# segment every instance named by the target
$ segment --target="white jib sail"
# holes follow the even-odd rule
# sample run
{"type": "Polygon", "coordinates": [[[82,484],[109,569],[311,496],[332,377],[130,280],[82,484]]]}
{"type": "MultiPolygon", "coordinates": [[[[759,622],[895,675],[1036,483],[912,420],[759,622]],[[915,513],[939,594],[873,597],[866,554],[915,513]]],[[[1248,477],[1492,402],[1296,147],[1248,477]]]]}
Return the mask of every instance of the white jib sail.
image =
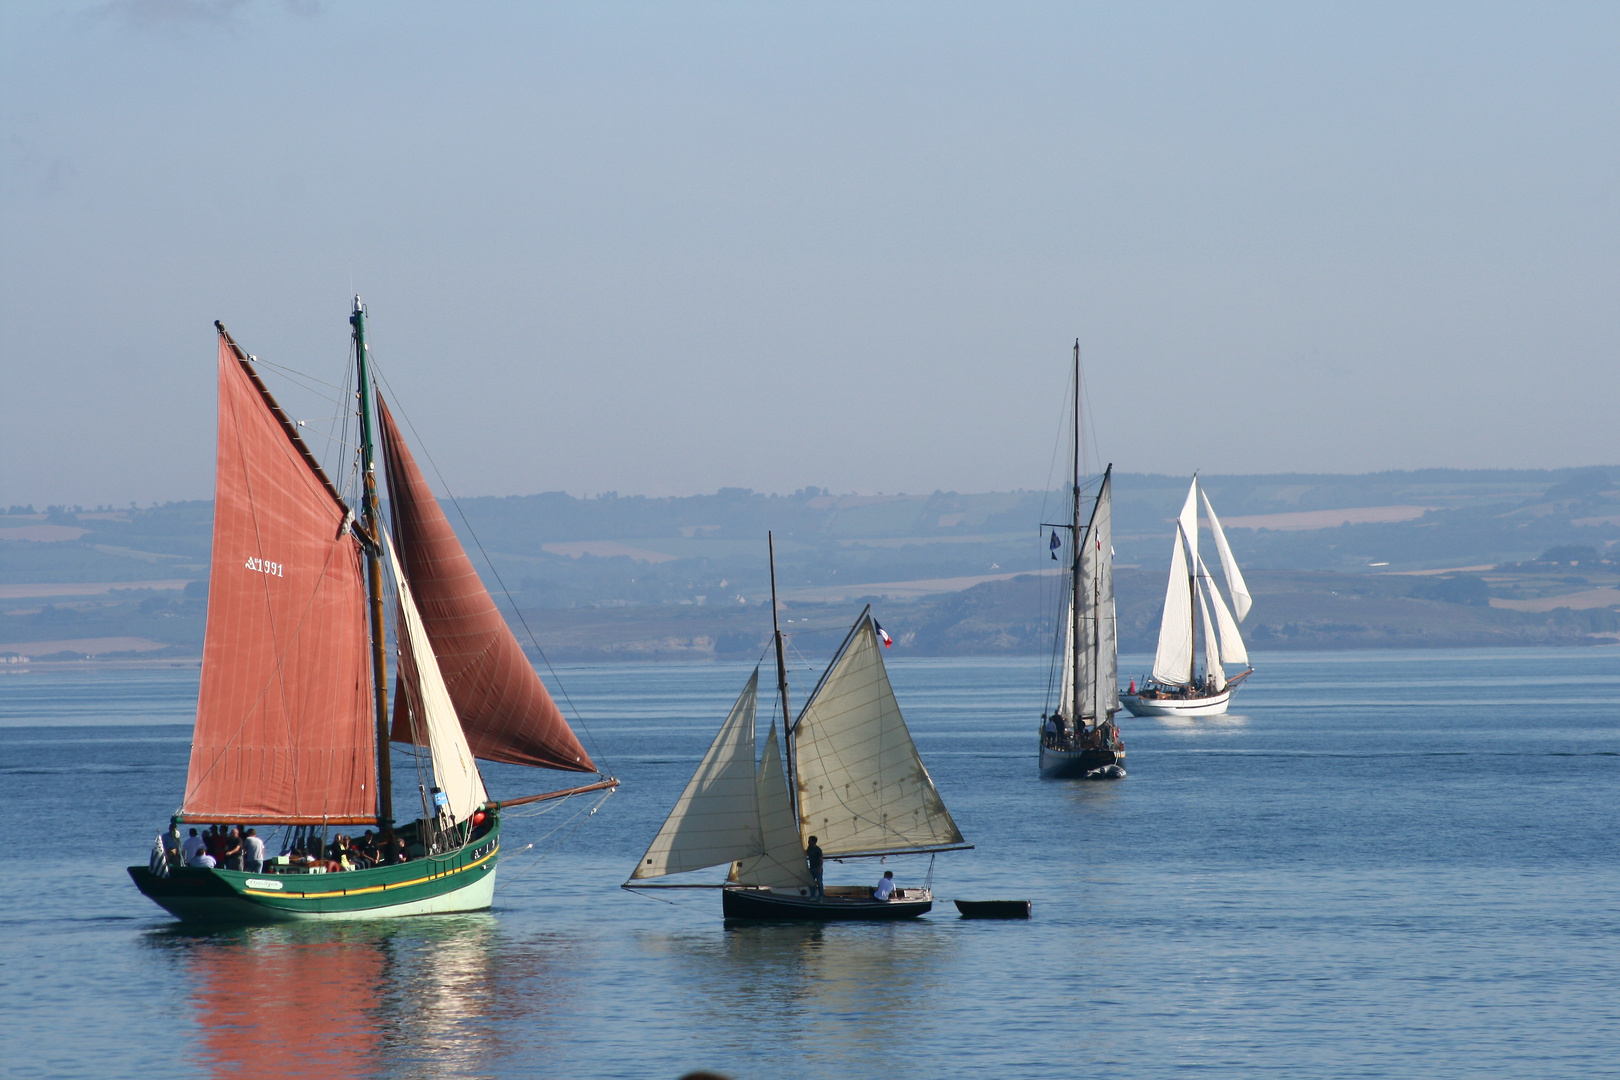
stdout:
{"type": "Polygon", "coordinates": [[[1193,621],[1192,600],[1182,533],[1178,524],[1176,533],[1158,644],[1153,667],[1153,679],[1162,684],[1179,685],[1191,682],[1193,662],[1193,621]]]}
{"type": "Polygon", "coordinates": [[[1213,677],[1215,692],[1225,689],[1226,682],[1220,658],[1220,648],[1217,635],[1214,630],[1206,597],[1212,584],[1207,577],[1199,577],[1198,602],[1205,630],[1204,638],[1205,654],[1205,670],[1207,675],[1213,677]]]}
{"type": "Polygon", "coordinates": [[[1252,600],[1240,570],[1229,546],[1222,527],[1214,512],[1207,495],[1200,489],[1203,507],[1210,525],[1237,621],[1241,623],[1250,609],[1252,600]]]}
{"type": "Polygon", "coordinates": [[[1089,647],[1087,676],[1083,685],[1088,692],[1084,705],[1085,714],[1096,724],[1118,711],[1117,653],[1113,573],[1113,551],[1111,535],[1111,472],[1105,475],[1099,490],[1082,556],[1083,592],[1086,619],[1081,626],[1088,632],[1082,648],[1089,647]]]}
{"type": "Polygon", "coordinates": [[[1201,573],[1207,588],[1218,632],[1221,662],[1248,667],[1250,662],[1236,622],[1206,568],[1201,568],[1201,573]]]}
{"type": "Polygon", "coordinates": [[[807,891],[813,883],[795,819],[774,722],[770,730],[756,777],[760,825],[763,841],[763,854],[739,861],[731,877],[740,884],[769,887],[778,891],[807,891]]]}
{"type": "Polygon", "coordinates": [[[386,534],[390,566],[398,587],[398,604],[403,616],[409,643],[409,651],[416,670],[414,682],[423,716],[435,784],[447,798],[449,817],[456,823],[466,821],[473,812],[488,801],[487,793],[448,691],[391,537],[386,534]]]}
{"type": "Polygon", "coordinates": [[[754,755],[758,673],[757,667],[694,774],[631,877],[648,878],[728,863],[763,851],[755,777],[754,755]]]}
{"type": "Polygon", "coordinates": [[[1195,566],[1199,563],[1198,518],[1197,500],[1199,489],[1197,478],[1195,473],[1182,509],[1178,516],[1178,522],[1187,545],[1189,566],[1195,566]]]}
{"type": "Polygon", "coordinates": [[[864,615],[795,723],[794,740],[802,837],[816,835],[825,855],[886,852],[960,843],[962,836],[943,803],[910,737],[886,674],[871,618],[864,615]]]}

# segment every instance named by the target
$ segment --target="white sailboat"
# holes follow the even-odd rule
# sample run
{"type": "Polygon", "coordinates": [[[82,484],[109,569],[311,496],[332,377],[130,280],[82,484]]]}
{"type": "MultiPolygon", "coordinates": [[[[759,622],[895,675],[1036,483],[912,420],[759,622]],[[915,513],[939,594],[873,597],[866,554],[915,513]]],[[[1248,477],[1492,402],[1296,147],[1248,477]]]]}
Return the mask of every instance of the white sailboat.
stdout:
{"type": "Polygon", "coordinates": [[[806,854],[813,839],[828,860],[962,849],[968,847],[935,788],[906,727],[883,664],[877,625],[864,609],[795,721],[790,721],[782,633],[775,628],[778,681],[786,746],[786,770],[774,718],[759,763],[754,763],[759,671],[755,670],[700,764],[624,888],[720,888],[725,918],[780,920],[873,920],[917,917],[932,909],[931,889],[907,885],[880,900],[869,886],[815,886],[806,854]],[[727,882],[689,885],[652,883],[647,879],[730,864],[727,882]]]}
{"type": "Polygon", "coordinates": [[[1176,524],[1166,596],[1152,674],[1140,689],[1120,695],[1123,705],[1135,716],[1206,716],[1225,714],[1234,691],[1253,671],[1238,625],[1250,610],[1252,599],[1211,503],[1195,475],[1176,524]],[[1199,552],[1199,503],[1210,528],[1231,601],[1229,608],[1199,552]],[[1202,627],[1202,673],[1197,670],[1198,627],[1202,627]],[[1225,669],[1239,666],[1244,670],[1230,677],[1225,669]]]}

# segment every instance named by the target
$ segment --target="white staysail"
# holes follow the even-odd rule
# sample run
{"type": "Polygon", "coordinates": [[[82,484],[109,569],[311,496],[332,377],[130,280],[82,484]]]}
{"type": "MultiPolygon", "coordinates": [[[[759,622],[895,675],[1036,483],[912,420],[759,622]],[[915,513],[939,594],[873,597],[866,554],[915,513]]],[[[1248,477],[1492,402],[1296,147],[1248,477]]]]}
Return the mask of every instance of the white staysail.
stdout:
{"type": "Polygon", "coordinates": [[[448,814],[453,824],[465,821],[489,799],[436,658],[391,537],[385,533],[389,563],[398,587],[398,605],[409,641],[409,653],[415,668],[412,684],[425,728],[435,784],[446,797],[448,814]]]}
{"type": "Polygon", "coordinates": [[[1210,525],[1237,621],[1241,623],[1250,609],[1252,600],[1240,570],[1229,546],[1222,527],[1205,492],[1200,489],[1204,511],[1210,525]]]}
{"type": "Polygon", "coordinates": [[[1117,671],[1117,630],[1115,615],[1111,526],[1111,467],[1100,485],[1082,555],[1082,629],[1087,640],[1080,643],[1085,656],[1086,669],[1082,687],[1085,696],[1082,703],[1083,714],[1095,724],[1107,719],[1119,709],[1117,671]]]}
{"type": "Polygon", "coordinates": [[[632,875],[632,879],[654,877],[728,863],[764,851],[761,829],[754,760],[756,707],[759,672],[757,667],[704,758],[632,875]]]}
{"type": "Polygon", "coordinates": [[[1207,569],[1201,565],[1201,576],[1206,584],[1218,634],[1222,662],[1247,667],[1249,663],[1247,652],[1237,625],[1207,569]]]}
{"type": "Polygon", "coordinates": [[[1188,683],[1192,680],[1193,657],[1193,620],[1192,597],[1188,582],[1188,566],[1181,527],[1178,523],[1173,545],[1172,559],[1152,677],[1159,683],[1173,686],[1188,683]]]}
{"type": "Polygon", "coordinates": [[[816,835],[827,856],[886,852],[960,843],[963,838],[938,794],[909,734],[887,677],[871,618],[864,613],[798,718],[793,728],[801,836],[816,835]]]}
{"type": "Polygon", "coordinates": [[[1207,577],[1199,577],[1198,602],[1205,630],[1204,641],[1206,675],[1213,680],[1215,693],[1225,689],[1226,682],[1220,659],[1220,647],[1217,636],[1214,632],[1206,595],[1211,590],[1212,584],[1207,577]]]}
{"type": "Polygon", "coordinates": [[[774,722],[770,730],[756,777],[759,823],[763,840],[763,853],[740,861],[735,867],[732,877],[739,884],[770,887],[775,890],[808,890],[813,883],[795,819],[774,722]]]}

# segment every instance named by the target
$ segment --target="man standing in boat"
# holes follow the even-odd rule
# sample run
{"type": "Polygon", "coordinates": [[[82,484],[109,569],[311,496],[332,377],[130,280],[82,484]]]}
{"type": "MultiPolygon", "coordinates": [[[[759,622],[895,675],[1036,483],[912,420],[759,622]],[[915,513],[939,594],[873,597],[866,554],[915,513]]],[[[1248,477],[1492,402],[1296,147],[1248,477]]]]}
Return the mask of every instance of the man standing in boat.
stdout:
{"type": "Polygon", "coordinates": [[[810,836],[806,850],[806,856],[813,881],[813,895],[820,898],[823,894],[823,853],[818,844],[816,836],[810,836]]]}

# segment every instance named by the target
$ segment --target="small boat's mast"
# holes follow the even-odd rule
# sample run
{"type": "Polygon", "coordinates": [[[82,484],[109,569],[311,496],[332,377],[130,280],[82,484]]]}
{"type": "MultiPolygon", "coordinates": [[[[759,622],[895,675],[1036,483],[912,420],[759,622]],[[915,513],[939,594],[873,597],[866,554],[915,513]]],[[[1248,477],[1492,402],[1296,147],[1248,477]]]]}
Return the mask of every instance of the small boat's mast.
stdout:
{"type": "MultiPolygon", "coordinates": [[[[768,531],[768,544],[771,590],[771,602],[773,621],[773,638],[775,646],[779,696],[781,702],[787,758],[788,782],[791,790],[797,791],[796,767],[793,734],[790,716],[785,658],[784,640],[778,623],[773,535],[768,531]]],[[[797,798],[793,801],[797,815],[797,798]]]]}
{"type": "Polygon", "coordinates": [[[365,309],[359,296],[355,296],[351,321],[356,356],[361,436],[361,462],[364,490],[362,505],[368,575],[376,717],[377,767],[377,812],[379,829],[385,837],[392,836],[392,786],[388,712],[385,640],[386,634],[381,565],[381,526],[375,470],[371,413],[371,395],[365,335],[365,309]]]}
{"type": "Polygon", "coordinates": [[[1071,700],[1073,704],[1073,720],[1077,731],[1084,726],[1081,699],[1081,677],[1078,653],[1082,646],[1080,631],[1080,603],[1082,595],[1081,572],[1082,567],[1080,454],[1081,450],[1080,415],[1080,345],[1077,337],[1074,347],[1073,484],[1072,488],[1073,522],[1071,529],[1072,544],[1071,597],[1071,646],[1076,655],[1070,658],[1072,673],[1071,700]]]}

